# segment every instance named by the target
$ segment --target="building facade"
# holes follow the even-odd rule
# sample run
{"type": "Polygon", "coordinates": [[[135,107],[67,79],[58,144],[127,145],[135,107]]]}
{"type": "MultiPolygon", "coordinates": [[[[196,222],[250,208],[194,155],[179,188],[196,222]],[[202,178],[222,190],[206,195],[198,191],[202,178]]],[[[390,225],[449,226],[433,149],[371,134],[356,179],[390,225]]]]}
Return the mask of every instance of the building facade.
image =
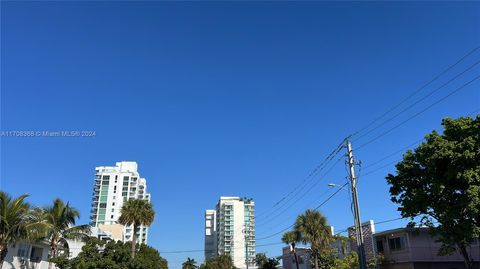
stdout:
{"type": "MultiPolygon", "coordinates": [[[[457,251],[450,255],[442,256],[437,255],[442,243],[437,242],[437,238],[431,236],[428,231],[428,228],[421,228],[417,229],[407,228],[397,228],[399,229],[388,230],[375,234],[376,252],[382,253],[385,258],[385,263],[380,267],[384,269],[465,269],[464,262],[462,255],[457,251]]],[[[480,246],[478,238],[468,250],[475,263],[476,268],[480,268],[480,246]]]]}
{"type": "Polygon", "coordinates": [[[310,252],[308,248],[302,247],[297,247],[295,248],[295,252],[297,257],[297,261],[296,262],[295,259],[295,255],[292,250],[291,247],[284,247],[282,250],[282,268],[285,269],[297,269],[297,263],[298,261],[298,269],[312,269],[310,257],[310,252]]]}
{"type": "MultiPolygon", "coordinates": [[[[369,259],[370,259],[374,258],[376,254],[375,247],[375,240],[374,236],[376,231],[375,230],[375,225],[373,220],[369,220],[369,221],[362,223],[361,226],[364,244],[364,249],[367,261],[369,259]]],[[[352,226],[347,229],[348,231],[348,237],[351,238],[356,238],[356,231],[355,226],[352,226]]],[[[356,240],[352,240],[349,247],[353,250],[357,250],[357,247],[356,240]]]]}
{"type": "Polygon", "coordinates": [[[230,255],[235,266],[240,269],[248,267],[255,267],[256,244],[255,237],[255,205],[252,199],[236,197],[220,197],[215,210],[207,210],[205,216],[205,258],[208,259],[216,255],[230,255]]]}
{"type": "Polygon", "coordinates": [[[217,252],[216,245],[217,240],[216,233],[216,211],[214,210],[206,210],[205,217],[205,248],[204,246],[205,252],[205,259],[208,260],[215,256],[217,252]]]}
{"type": "MultiPolygon", "coordinates": [[[[93,191],[92,196],[91,223],[92,226],[100,228],[104,231],[110,232],[115,240],[128,241],[132,240],[133,232],[133,226],[125,227],[119,224],[118,220],[120,216],[120,212],[124,202],[130,199],[144,199],[150,201],[150,195],[147,191],[146,179],[141,177],[138,172],[138,166],[136,162],[129,162],[123,161],[116,163],[116,166],[104,166],[96,167],[93,191]]],[[[148,227],[144,226],[140,226],[137,231],[137,242],[147,244],[148,240],[148,227]]]]}
{"type": "MultiPolygon", "coordinates": [[[[9,246],[7,254],[3,263],[2,269],[49,269],[49,264],[48,257],[49,259],[50,244],[46,241],[40,240],[36,242],[26,242],[14,244],[9,246]]],[[[66,245],[60,246],[59,253],[60,255],[67,254],[69,258],[75,258],[80,253],[82,248],[85,244],[82,240],[70,239],[66,239],[66,245]]],[[[112,240],[111,234],[103,231],[95,227],[92,226],[90,236],[106,241],[112,240]]],[[[51,268],[57,268],[53,264],[51,268]]]]}

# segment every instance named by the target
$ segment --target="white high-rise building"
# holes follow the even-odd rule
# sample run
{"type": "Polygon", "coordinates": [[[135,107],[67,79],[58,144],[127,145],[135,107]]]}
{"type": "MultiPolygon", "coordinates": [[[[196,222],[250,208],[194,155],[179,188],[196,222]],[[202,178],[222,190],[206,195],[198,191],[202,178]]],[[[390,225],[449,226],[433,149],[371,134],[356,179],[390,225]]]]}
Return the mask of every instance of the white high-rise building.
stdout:
{"type": "MultiPolygon", "coordinates": [[[[116,166],[104,166],[96,167],[95,180],[93,191],[91,218],[91,225],[99,228],[110,233],[115,240],[132,241],[133,226],[125,227],[118,223],[122,207],[124,202],[130,199],[144,199],[150,201],[150,195],[147,191],[147,187],[145,178],[141,178],[138,172],[138,166],[136,162],[121,161],[116,163],[116,166]]],[[[148,227],[144,226],[140,226],[137,231],[137,242],[147,244],[148,232],[148,227]]]]}
{"type": "Polygon", "coordinates": [[[255,263],[254,261],[256,249],[255,242],[255,205],[252,199],[236,197],[221,197],[214,210],[207,210],[205,216],[205,258],[208,259],[216,255],[231,255],[235,267],[242,269],[246,268],[247,258],[249,268],[254,267],[255,263]]]}

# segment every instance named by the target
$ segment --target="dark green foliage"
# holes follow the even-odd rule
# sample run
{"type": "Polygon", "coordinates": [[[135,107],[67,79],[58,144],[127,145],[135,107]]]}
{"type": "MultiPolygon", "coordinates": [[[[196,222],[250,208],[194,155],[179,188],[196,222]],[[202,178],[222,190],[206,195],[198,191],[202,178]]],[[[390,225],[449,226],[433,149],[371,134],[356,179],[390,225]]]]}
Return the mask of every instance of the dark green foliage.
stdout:
{"type": "Polygon", "coordinates": [[[196,263],[197,263],[194,259],[190,258],[186,258],[188,259],[182,264],[182,269],[195,269],[197,268],[196,263]]]}
{"type": "Polygon", "coordinates": [[[332,258],[330,252],[330,245],[332,238],[330,227],[328,226],[326,217],[318,211],[309,209],[297,217],[294,227],[294,233],[285,235],[284,236],[283,240],[291,240],[292,238],[305,244],[309,244],[311,249],[311,255],[315,269],[328,268],[332,263],[332,258]]]}
{"type": "MultiPolygon", "coordinates": [[[[153,221],[155,216],[155,212],[153,206],[149,201],[140,199],[130,199],[124,203],[121,209],[121,215],[119,219],[119,223],[126,226],[133,225],[133,231],[137,231],[137,228],[142,225],[149,226],[153,221]]],[[[131,252],[132,258],[136,255],[136,233],[134,232],[132,236],[131,247],[131,252]]]]}
{"type": "Polygon", "coordinates": [[[142,244],[139,248],[138,252],[133,260],[132,265],[129,269],[168,269],[168,264],[166,260],[160,256],[159,252],[155,249],[144,244],[142,244]]]}
{"type": "Polygon", "coordinates": [[[70,262],[67,256],[65,255],[58,255],[57,257],[51,258],[50,257],[49,262],[51,262],[55,264],[58,269],[68,269],[70,266],[70,262]]]}
{"type": "Polygon", "coordinates": [[[95,238],[90,238],[77,257],[72,259],[69,261],[60,256],[51,260],[61,269],[137,269],[168,269],[167,261],[161,257],[158,251],[146,245],[140,245],[137,251],[135,258],[131,259],[131,250],[128,243],[109,241],[111,242],[106,243],[95,238]]]}
{"type": "Polygon", "coordinates": [[[24,240],[28,238],[28,229],[30,214],[30,205],[24,201],[29,196],[25,194],[18,197],[14,198],[5,192],[0,191],[0,269],[8,252],[8,246],[24,240]]]}
{"type": "Polygon", "coordinates": [[[310,265],[311,267],[315,267],[317,265],[319,269],[330,269],[335,266],[336,257],[335,253],[333,249],[329,247],[328,247],[320,249],[317,253],[317,255],[311,255],[310,265]],[[315,263],[315,256],[317,259],[317,263],[315,263]]]}
{"type": "Polygon", "coordinates": [[[266,254],[264,253],[257,253],[255,259],[256,264],[258,267],[258,269],[277,269],[277,267],[279,264],[279,262],[277,258],[267,258],[266,254]]]}
{"type": "MultiPolygon", "coordinates": [[[[338,258],[334,258],[334,265],[329,269],[355,269],[359,268],[359,263],[358,256],[356,252],[351,252],[343,258],[342,259],[338,258]]],[[[377,268],[376,266],[374,267],[367,267],[370,268],[377,268]]]]}
{"type": "Polygon", "coordinates": [[[227,255],[222,255],[214,257],[212,259],[208,260],[199,267],[199,269],[236,269],[233,263],[231,256],[227,255]]]}
{"type": "Polygon", "coordinates": [[[397,175],[389,174],[386,178],[390,186],[392,201],[400,205],[398,209],[403,217],[412,219],[411,226],[424,225],[430,227],[431,234],[438,235],[442,246],[439,254],[444,255],[449,254],[458,249],[464,257],[467,268],[472,268],[472,262],[467,250],[473,239],[480,237],[480,114],[474,119],[466,117],[456,119],[445,118],[442,122],[444,133],[440,134],[435,131],[426,136],[426,140],[413,151],[407,151],[400,162],[396,165],[397,175]],[[415,217],[420,217],[418,224],[413,222],[415,217]]]}

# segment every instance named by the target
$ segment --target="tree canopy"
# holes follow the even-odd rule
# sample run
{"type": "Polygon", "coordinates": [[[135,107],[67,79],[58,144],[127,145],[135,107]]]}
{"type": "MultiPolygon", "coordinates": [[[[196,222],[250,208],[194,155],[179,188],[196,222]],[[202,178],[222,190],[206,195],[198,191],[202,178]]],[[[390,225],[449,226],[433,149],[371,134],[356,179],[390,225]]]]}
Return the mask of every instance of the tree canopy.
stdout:
{"type": "Polygon", "coordinates": [[[473,239],[480,237],[480,114],[475,119],[468,117],[464,117],[456,119],[446,118],[441,122],[444,129],[443,134],[434,131],[425,137],[425,141],[413,151],[409,150],[403,156],[403,160],[396,165],[396,175],[390,174],[385,178],[390,185],[391,200],[399,205],[398,209],[403,217],[411,218],[410,226],[421,225],[428,226],[433,235],[437,235],[442,245],[439,254],[443,255],[451,253],[458,248],[464,257],[467,268],[472,268],[472,262],[467,250],[473,239]]]}
{"type": "Polygon", "coordinates": [[[70,260],[63,256],[51,259],[59,269],[65,269],[168,269],[168,264],[166,260],[160,256],[158,251],[144,244],[141,244],[138,249],[134,258],[131,257],[130,252],[130,247],[128,243],[110,241],[106,243],[95,238],[91,238],[86,242],[78,256],[70,260]]]}
{"type": "Polygon", "coordinates": [[[318,211],[309,209],[302,214],[298,216],[294,225],[294,234],[286,236],[292,238],[283,238],[286,239],[295,239],[305,244],[310,244],[311,252],[315,269],[319,269],[325,263],[328,268],[329,264],[321,258],[332,255],[323,252],[330,250],[330,245],[332,238],[330,227],[328,226],[326,217],[318,211]]]}
{"type": "Polygon", "coordinates": [[[182,269],[196,269],[197,267],[197,262],[193,259],[189,257],[188,257],[186,261],[182,264],[182,269]]]}
{"type": "Polygon", "coordinates": [[[279,260],[276,258],[268,258],[265,253],[257,253],[255,257],[255,262],[258,267],[258,269],[276,269],[279,264],[279,260]]]}
{"type": "Polygon", "coordinates": [[[130,199],[124,203],[121,209],[121,215],[118,220],[120,224],[127,226],[133,225],[132,239],[131,242],[131,254],[134,258],[136,251],[136,246],[137,230],[140,225],[150,226],[154,219],[155,213],[154,209],[152,205],[149,201],[140,199],[130,199]]]}
{"type": "Polygon", "coordinates": [[[5,192],[0,191],[0,269],[2,266],[5,258],[8,252],[8,246],[16,243],[29,237],[28,228],[30,221],[30,208],[29,204],[25,202],[25,198],[29,195],[24,194],[17,197],[13,198],[5,192]]]}
{"type": "Polygon", "coordinates": [[[208,260],[204,263],[200,265],[199,269],[236,269],[236,268],[233,263],[231,256],[227,255],[220,255],[212,258],[208,260]]]}

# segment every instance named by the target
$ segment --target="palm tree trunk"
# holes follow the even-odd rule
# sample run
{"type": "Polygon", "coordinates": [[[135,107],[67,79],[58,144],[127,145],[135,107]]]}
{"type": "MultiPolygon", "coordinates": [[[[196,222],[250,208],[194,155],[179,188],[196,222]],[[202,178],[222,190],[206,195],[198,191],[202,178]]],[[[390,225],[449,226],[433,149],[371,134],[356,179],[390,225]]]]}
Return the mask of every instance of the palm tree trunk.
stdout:
{"type": "Polygon", "coordinates": [[[463,244],[458,244],[458,247],[464,259],[465,267],[467,269],[473,269],[473,264],[465,245],[463,244]]]}
{"type": "Polygon", "coordinates": [[[315,264],[315,269],[319,269],[318,259],[318,255],[316,254],[314,254],[315,264]]]}
{"type": "Polygon", "coordinates": [[[131,253],[133,259],[135,257],[136,249],[136,235],[137,225],[135,222],[133,225],[133,232],[131,246],[131,253]]]}
{"type": "Polygon", "coordinates": [[[55,257],[56,255],[56,245],[55,241],[52,241],[51,244],[50,253],[48,269],[52,269],[53,264],[50,260],[50,259],[55,257]]]}
{"type": "Polygon", "coordinates": [[[8,251],[8,246],[1,246],[0,249],[0,269],[3,267],[3,263],[7,255],[8,251]]]}

